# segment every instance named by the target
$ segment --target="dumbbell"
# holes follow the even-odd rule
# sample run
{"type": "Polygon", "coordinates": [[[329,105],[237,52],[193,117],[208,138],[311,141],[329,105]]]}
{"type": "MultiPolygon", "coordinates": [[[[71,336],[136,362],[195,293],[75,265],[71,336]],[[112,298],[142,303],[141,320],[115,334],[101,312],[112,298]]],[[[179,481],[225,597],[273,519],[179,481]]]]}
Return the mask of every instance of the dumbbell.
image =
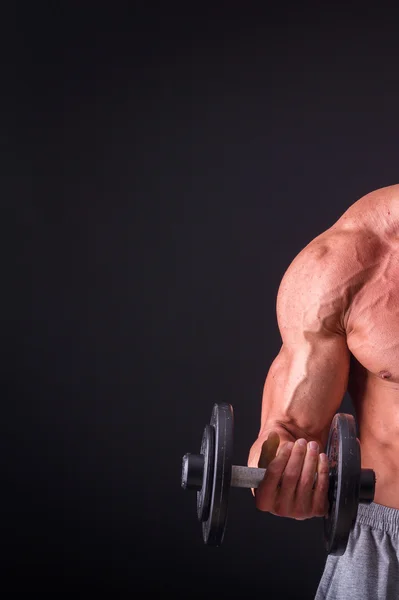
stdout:
{"type": "MultiPolygon", "coordinates": [[[[264,477],[266,469],[233,465],[233,430],[234,426],[233,407],[226,403],[220,403],[213,406],[210,422],[204,429],[199,454],[185,453],[182,462],[181,483],[182,489],[197,491],[197,516],[202,525],[203,543],[212,546],[220,546],[223,541],[227,523],[229,492],[231,487],[248,488],[257,488],[264,477]]],[[[338,556],[344,554],[352,527],[356,518],[359,503],[369,504],[374,500],[375,486],[375,472],[371,469],[362,469],[360,447],[356,434],[356,422],[351,414],[337,413],[332,420],[326,450],[329,462],[329,486],[328,490],[329,508],[328,514],[323,518],[324,526],[324,546],[327,553],[338,556]]]]}

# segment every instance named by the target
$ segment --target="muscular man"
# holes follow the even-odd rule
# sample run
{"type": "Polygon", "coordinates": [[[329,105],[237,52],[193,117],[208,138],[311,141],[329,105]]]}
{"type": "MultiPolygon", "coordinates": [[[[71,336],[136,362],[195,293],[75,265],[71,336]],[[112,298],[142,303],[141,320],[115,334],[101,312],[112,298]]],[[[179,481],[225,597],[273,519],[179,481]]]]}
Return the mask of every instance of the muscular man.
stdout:
{"type": "Polygon", "coordinates": [[[387,600],[399,598],[399,184],[371,192],[353,204],[332,227],[311,241],[294,259],[281,281],[277,299],[277,318],[283,344],[269,371],[264,386],[259,434],[249,453],[248,466],[268,466],[265,477],[255,494],[257,508],[277,515],[301,519],[324,515],[327,511],[328,463],[324,452],[331,422],[347,390],[352,399],[358,425],[363,468],[373,468],[376,474],[376,490],[373,504],[359,506],[358,516],[343,557],[328,556],[315,600],[387,600]]]}

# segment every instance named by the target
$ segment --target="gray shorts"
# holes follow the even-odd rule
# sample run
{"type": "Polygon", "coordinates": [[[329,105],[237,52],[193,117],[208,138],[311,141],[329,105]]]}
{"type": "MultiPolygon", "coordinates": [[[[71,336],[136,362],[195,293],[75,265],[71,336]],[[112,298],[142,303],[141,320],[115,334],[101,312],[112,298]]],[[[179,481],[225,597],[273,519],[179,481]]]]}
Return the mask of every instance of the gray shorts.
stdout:
{"type": "Polygon", "coordinates": [[[325,568],[314,600],[399,600],[399,510],[373,503],[369,505],[360,504],[356,521],[350,535],[346,552],[341,557],[327,556],[325,568]]]}

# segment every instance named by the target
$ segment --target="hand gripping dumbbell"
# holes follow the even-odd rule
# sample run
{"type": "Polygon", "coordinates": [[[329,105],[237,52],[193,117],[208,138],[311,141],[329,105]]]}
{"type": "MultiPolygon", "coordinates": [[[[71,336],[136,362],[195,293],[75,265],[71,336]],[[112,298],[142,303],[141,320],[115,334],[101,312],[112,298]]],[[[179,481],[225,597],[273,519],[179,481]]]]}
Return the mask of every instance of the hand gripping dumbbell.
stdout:
{"type": "MultiPolygon", "coordinates": [[[[184,489],[197,491],[197,516],[202,525],[203,540],[207,545],[220,546],[223,541],[227,520],[229,492],[231,487],[257,488],[266,473],[265,469],[233,465],[233,408],[229,403],[214,404],[210,422],[205,427],[199,454],[185,454],[183,458],[181,484],[184,489]]],[[[341,555],[345,552],[350,532],[356,518],[359,503],[371,503],[374,497],[375,487],[375,474],[373,470],[361,468],[360,444],[356,436],[356,425],[354,417],[350,414],[338,413],[334,416],[330,429],[326,452],[329,462],[329,487],[328,491],[329,507],[328,515],[324,517],[324,545],[328,554],[341,555]]]]}

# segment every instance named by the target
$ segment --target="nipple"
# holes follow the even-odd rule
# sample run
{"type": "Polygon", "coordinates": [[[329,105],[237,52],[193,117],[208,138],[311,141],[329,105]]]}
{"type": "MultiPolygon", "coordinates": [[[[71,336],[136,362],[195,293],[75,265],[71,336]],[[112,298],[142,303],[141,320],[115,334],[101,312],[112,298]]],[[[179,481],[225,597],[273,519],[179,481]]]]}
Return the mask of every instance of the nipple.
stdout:
{"type": "Polygon", "coordinates": [[[392,376],[390,372],[386,370],[383,370],[378,373],[378,376],[383,379],[388,379],[392,376]]]}

